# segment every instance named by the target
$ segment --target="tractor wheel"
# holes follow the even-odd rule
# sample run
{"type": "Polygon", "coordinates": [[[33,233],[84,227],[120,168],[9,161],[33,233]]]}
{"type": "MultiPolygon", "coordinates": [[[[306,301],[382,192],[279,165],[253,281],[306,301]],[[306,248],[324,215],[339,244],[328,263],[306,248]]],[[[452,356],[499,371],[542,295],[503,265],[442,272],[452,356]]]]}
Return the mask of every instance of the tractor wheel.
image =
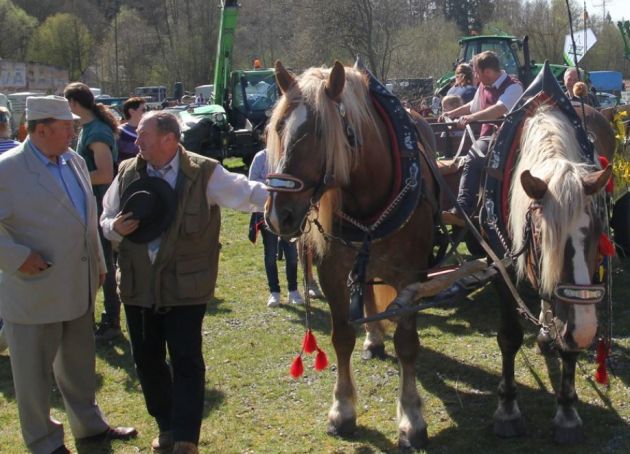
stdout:
{"type": "Polygon", "coordinates": [[[626,194],[614,204],[611,225],[614,231],[614,238],[617,248],[618,254],[622,257],[630,257],[630,193],[626,194]]]}

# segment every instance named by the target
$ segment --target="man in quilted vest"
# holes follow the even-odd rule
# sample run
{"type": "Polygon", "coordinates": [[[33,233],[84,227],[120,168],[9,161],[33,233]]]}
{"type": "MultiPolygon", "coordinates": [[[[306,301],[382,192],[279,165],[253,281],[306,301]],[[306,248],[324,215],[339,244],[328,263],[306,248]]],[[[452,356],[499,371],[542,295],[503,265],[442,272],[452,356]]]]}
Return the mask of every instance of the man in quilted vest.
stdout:
{"type": "MultiPolygon", "coordinates": [[[[523,91],[521,83],[501,69],[499,59],[493,51],[486,51],[476,55],[473,59],[473,68],[479,84],[473,100],[456,109],[443,113],[448,117],[457,118],[460,126],[464,127],[468,124],[478,121],[499,119],[509,112],[521,95],[523,91]]],[[[476,205],[485,159],[494,129],[494,125],[483,123],[479,138],[472,146],[464,160],[462,176],[460,182],[457,201],[468,215],[472,215],[476,205]]],[[[459,226],[464,226],[464,220],[455,210],[443,212],[443,221],[447,224],[459,226]]]]}
{"type": "Polygon", "coordinates": [[[268,193],[264,184],[248,181],[245,176],[228,172],[216,161],[187,151],[179,144],[180,128],[177,119],[170,113],[155,111],[144,116],[137,128],[139,153],[136,157],[122,162],[117,175],[105,196],[101,226],[106,237],[119,244],[119,265],[118,274],[119,294],[125,310],[134,360],[149,414],[155,417],[160,434],[152,443],[153,452],[197,453],[204,402],[205,367],[202,354],[202,323],[207,304],[213,296],[217,274],[219,254],[220,206],[246,211],[262,211],[268,193]],[[154,204],[157,214],[144,217],[139,213],[152,204],[136,204],[136,214],[124,211],[128,201],[137,195],[151,201],[151,193],[144,190],[127,196],[132,189],[145,181],[147,189],[166,185],[155,178],[164,180],[173,192],[170,223],[164,223],[164,204],[154,204]],[[168,347],[171,367],[165,362],[168,347]]]}

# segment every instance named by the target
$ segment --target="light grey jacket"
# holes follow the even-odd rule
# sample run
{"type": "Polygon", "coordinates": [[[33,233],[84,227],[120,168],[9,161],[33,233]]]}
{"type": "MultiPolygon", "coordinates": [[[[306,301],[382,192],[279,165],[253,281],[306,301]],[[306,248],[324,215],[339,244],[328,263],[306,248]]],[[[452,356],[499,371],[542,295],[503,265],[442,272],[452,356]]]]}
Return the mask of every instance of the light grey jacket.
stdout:
{"type": "Polygon", "coordinates": [[[87,210],[87,225],[83,221],[64,190],[34,153],[33,148],[28,139],[25,143],[0,156],[0,312],[3,318],[13,323],[30,324],[42,324],[76,319],[93,309],[95,296],[98,289],[99,274],[107,271],[97,229],[97,209],[86,164],[78,154],[72,153],[69,163],[75,173],[86,196],[87,210]],[[32,250],[54,265],[38,274],[29,276],[17,271],[32,250]]]}

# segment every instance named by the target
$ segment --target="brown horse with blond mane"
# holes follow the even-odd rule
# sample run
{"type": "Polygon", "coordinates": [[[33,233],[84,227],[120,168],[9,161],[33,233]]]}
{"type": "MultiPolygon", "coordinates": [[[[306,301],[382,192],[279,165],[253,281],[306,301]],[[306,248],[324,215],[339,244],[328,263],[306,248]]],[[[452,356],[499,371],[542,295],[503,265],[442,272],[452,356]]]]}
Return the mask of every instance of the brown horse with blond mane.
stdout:
{"type": "MultiPolygon", "coordinates": [[[[383,120],[370,98],[366,73],[356,68],[345,67],[337,61],[332,69],[310,68],[297,79],[277,61],[276,80],[283,95],[274,110],[269,123],[267,143],[271,161],[269,168],[284,177],[284,181],[296,186],[295,190],[272,193],[265,211],[266,222],[274,232],[285,237],[305,236],[316,252],[320,283],[329,303],[332,319],[332,339],[337,359],[337,375],[332,404],[328,416],[328,429],[331,434],[348,435],[356,430],[356,404],[357,396],[351,366],[351,355],[356,343],[356,331],[350,322],[349,293],[345,280],[354,263],[359,243],[348,243],[339,239],[343,216],[357,220],[373,219],[387,207],[396,188],[395,179],[396,164],[392,156],[390,138],[383,120]],[[311,225],[316,220],[321,229],[311,225]]],[[[437,188],[423,153],[418,157],[423,191],[410,217],[394,232],[372,243],[370,257],[366,271],[366,281],[380,281],[387,285],[365,286],[364,306],[366,316],[382,311],[402,289],[411,284],[425,279],[432,252],[437,188]]],[[[427,443],[427,426],[422,414],[422,402],[416,386],[415,365],[419,349],[416,313],[399,318],[394,335],[394,344],[401,371],[397,413],[400,446],[419,448],[427,443]]],[[[376,323],[369,323],[364,350],[383,348],[383,334],[376,323]]],[[[421,134],[425,149],[433,142],[430,134],[421,134]]],[[[433,150],[427,150],[426,155],[433,156],[433,150]]]]}

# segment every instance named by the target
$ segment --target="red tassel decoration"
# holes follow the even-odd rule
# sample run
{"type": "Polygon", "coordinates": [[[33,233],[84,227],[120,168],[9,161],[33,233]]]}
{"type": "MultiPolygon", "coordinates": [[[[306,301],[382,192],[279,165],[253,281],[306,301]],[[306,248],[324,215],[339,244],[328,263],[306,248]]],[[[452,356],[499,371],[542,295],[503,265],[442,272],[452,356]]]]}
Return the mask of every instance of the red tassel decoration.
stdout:
{"type": "Polygon", "coordinates": [[[607,343],[602,339],[600,339],[597,346],[597,355],[596,360],[598,365],[595,374],[595,380],[599,383],[604,385],[608,384],[608,375],[606,365],[606,361],[609,351],[607,343]]]}
{"type": "Polygon", "coordinates": [[[611,241],[607,235],[603,233],[600,235],[599,244],[599,252],[604,256],[613,256],[615,253],[615,249],[611,241]]]}
{"type": "MultiPolygon", "coordinates": [[[[612,194],[614,190],[614,181],[612,175],[611,177],[608,181],[605,187],[605,191],[610,194],[612,194]]],[[[599,156],[599,162],[603,170],[604,169],[609,165],[609,162],[607,158],[603,156],[599,156]]]]}
{"type": "Polygon", "coordinates": [[[295,379],[299,378],[303,373],[304,372],[304,368],[302,360],[301,355],[297,355],[293,362],[291,366],[290,373],[291,376],[295,379]]]}
{"type": "Polygon", "coordinates": [[[317,353],[314,364],[314,367],[316,371],[321,371],[325,369],[328,365],[328,359],[324,351],[318,348],[317,349],[318,353],[317,353]]]}
{"type": "Polygon", "coordinates": [[[303,347],[302,347],[304,351],[305,352],[309,354],[314,352],[319,349],[318,348],[317,343],[315,337],[310,329],[305,333],[305,335],[303,341],[303,347]]]}

